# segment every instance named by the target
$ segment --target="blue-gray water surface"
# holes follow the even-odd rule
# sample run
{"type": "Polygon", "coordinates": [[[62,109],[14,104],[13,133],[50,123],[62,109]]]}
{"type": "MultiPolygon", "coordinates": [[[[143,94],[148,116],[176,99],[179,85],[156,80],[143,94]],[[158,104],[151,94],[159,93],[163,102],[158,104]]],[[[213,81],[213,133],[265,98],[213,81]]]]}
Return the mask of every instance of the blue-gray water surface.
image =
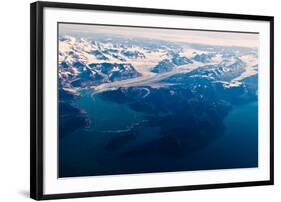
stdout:
{"type": "MultiPolygon", "coordinates": [[[[128,104],[120,103],[105,99],[100,94],[92,95],[90,90],[84,92],[79,100],[75,101],[76,106],[84,110],[88,115],[91,122],[87,127],[80,128],[69,135],[60,137],[59,146],[59,177],[80,176],[86,176],[139,173],[157,172],[181,171],[215,169],[244,168],[258,167],[258,107],[257,102],[253,102],[246,104],[234,105],[223,121],[224,129],[223,133],[219,136],[198,149],[190,150],[167,157],[163,151],[170,149],[170,139],[165,139],[162,141],[161,128],[147,124],[147,113],[133,110],[128,104]],[[137,148],[142,148],[159,139],[168,147],[155,147],[159,152],[152,151],[158,155],[123,155],[137,148]]],[[[133,151],[128,154],[135,154],[133,151]]],[[[194,142],[198,141],[193,139],[194,142]]]]}

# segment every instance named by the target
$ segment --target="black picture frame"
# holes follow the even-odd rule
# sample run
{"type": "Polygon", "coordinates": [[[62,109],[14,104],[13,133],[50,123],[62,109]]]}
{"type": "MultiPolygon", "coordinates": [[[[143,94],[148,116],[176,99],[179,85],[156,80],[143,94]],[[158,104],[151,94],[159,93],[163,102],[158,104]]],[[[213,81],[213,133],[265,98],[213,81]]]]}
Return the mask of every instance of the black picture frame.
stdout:
{"type": "Polygon", "coordinates": [[[208,12],[201,12],[177,10],[143,8],[112,6],[94,5],[70,3],[44,2],[36,2],[31,4],[30,11],[30,45],[31,49],[30,56],[31,65],[30,78],[30,82],[31,86],[30,91],[31,96],[30,99],[30,154],[30,197],[36,200],[38,200],[72,198],[114,195],[133,194],[163,192],[180,191],[206,189],[237,187],[268,185],[274,185],[274,120],[274,17],[270,16],[246,15],[208,12]],[[233,183],[210,184],[166,187],[161,187],[123,190],[101,191],[44,195],[43,190],[43,127],[44,129],[43,120],[43,44],[44,40],[43,35],[43,26],[44,20],[43,9],[47,7],[52,8],[61,8],[86,10],[117,11],[135,13],[158,14],[182,16],[205,17],[215,18],[234,19],[261,21],[266,21],[270,23],[270,89],[268,89],[270,92],[270,180],[262,181],[256,181],[233,183]]]}

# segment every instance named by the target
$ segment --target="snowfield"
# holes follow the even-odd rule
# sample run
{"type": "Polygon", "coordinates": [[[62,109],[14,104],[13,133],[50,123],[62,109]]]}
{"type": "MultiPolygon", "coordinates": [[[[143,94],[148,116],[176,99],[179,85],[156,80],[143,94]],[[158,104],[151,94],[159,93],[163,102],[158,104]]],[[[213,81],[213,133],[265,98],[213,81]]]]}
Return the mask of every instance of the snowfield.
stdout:
{"type": "Polygon", "coordinates": [[[69,89],[69,91],[76,92],[83,89],[93,89],[94,93],[98,93],[123,87],[138,86],[146,86],[159,87],[166,84],[157,82],[177,74],[182,74],[191,72],[197,69],[203,69],[204,74],[196,76],[208,77],[224,84],[225,87],[236,87],[242,84],[243,79],[258,74],[258,55],[252,50],[248,53],[242,50],[228,51],[221,47],[221,51],[213,48],[197,49],[193,47],[173,48],[165,46],[154,47],[150,49],[127,41],[126,45],[109,41],[97,41],[89,39],[76,37],[67,35],[68,36],[61,36],[59,40],[59,74],[60,82],[64,89],[69,89]],[[161,70],[162,66],[158,67],[157,72],[153,69],[164,60],[169,62],[170,67],[165,67],[166,69],[161,70]],[[129,63],[132,68],[127,68],[129,63]],[[82,74],[85,78],[82,81],[82,74]],[[114,76],[115,79],[109,79],[114,76]],[[226,77],[231,79],[225,80],[226,77]],[[87,75],[84,71],[88,71],[87,75]],[[181,65],[177,63],[179,61],[181,65]],[[112,64],[111,66],[106,64],[112,64]]]}

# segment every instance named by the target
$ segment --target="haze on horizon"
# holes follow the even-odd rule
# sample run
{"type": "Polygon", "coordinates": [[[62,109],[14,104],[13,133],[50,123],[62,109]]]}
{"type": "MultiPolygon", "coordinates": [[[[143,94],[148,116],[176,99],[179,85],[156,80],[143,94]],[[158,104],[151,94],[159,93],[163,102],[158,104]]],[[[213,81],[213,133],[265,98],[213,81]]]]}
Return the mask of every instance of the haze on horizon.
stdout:
{"type": "Polygon", "coordinates": [[[255,33],[248,33],[226,32],[194,30],[175,30],[171,29],[151,28],[130,27],[122,26],[98,25],[72,24],[67,23],[59,23],[59,34],[66,34],[70,35],[74,33],[82,33],[89,34],[93,33],[100,34],[112,34],[128,38],[145,38],[152,39],[169,41],[174,42],[189,43],[206,45],[221,46],[234,46],[254,48],[258,48],[259,44],[259,34],[255,33]]]}

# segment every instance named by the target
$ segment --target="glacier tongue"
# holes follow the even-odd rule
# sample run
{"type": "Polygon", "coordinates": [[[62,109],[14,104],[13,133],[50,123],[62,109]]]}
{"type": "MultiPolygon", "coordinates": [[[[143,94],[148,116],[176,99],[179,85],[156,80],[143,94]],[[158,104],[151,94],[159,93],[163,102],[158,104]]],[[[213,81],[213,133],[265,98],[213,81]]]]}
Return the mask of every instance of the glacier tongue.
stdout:
{"type": "Polygon", "coordinates": [[[94,88],[107,83],[117,83],[108,85],[109,90],[113,86],[117,87],[122,85],[129,86],[135,83],[149,85],[153,85],[170,76],[191,72],[193,78],[200,77],[220,82],[227,88],[240,86],[243,82],[243,80],[255,75],[258,73],[258,62],[257,53],[252,50],[245,53],[245,50],[237,48],[233,50],[229,48],[222,47],[206,48],[201,47],[197,49],[191,46],[183,48],[176,45],[166,44],[162,44],[163,42],[155,41],[155,44],[151,43],[148,45],[143,41],[124,39],[123,41],[119,39],[115,42],[113,39],[107,40],[101,40],[75,37],[68,35],[59,37],[59,77],[60,83],[64,88],[69,89],[94,88]],[[123,80],[128,80],[128,82],[123,82],[123,80]]]}

